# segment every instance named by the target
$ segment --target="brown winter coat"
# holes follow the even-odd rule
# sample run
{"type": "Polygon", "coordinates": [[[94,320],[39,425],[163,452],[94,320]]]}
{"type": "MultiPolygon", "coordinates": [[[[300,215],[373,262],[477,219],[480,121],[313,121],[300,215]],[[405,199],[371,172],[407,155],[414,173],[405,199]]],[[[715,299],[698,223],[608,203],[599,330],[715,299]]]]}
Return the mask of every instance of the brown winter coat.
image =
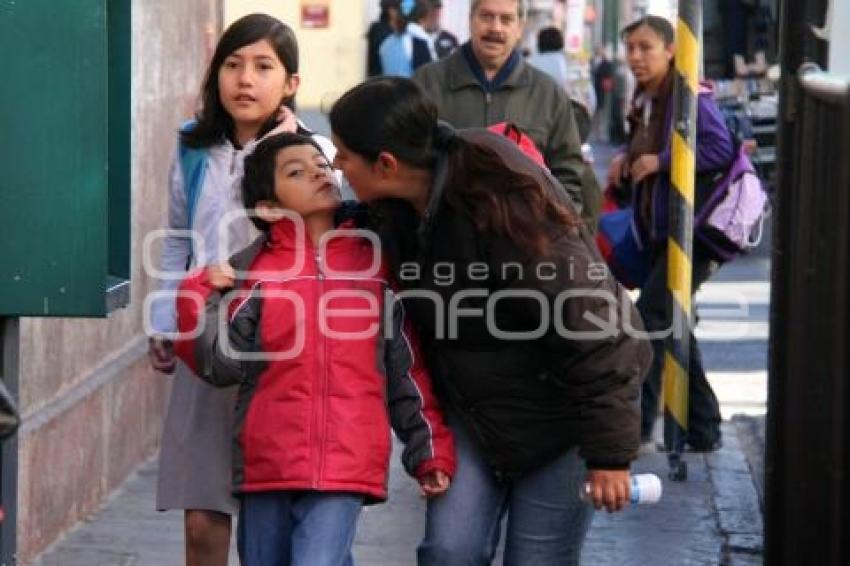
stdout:
{"type": "MultiPolygon", "coordinates": [[[[407,203],[392,200],[376,204],[377,229],[400,286],[407,292],[419,292],[419,298],[406,298],[405,305],[419,329],[438,395],[460,418],[494,471],[513,478],[535,469],[577,445],[590,468],[625,468],[636,456],[639,445],[640,387],[651,360],[650,342],[625,329],[643,330],[641,320],[631,301],[611,275],[586,229],[553,224],[543,228],[554,235],[551,257],[540,260],[502,234],[478,230],[469,211],[450,202],[451,159],[443,157],[436,166],[431,198],[423,222],[407,203]],[[530,332],[543,328],[541,334],[514,341],[495,336],[487,319],[503,332],[530,332]],[[494,293],[525,291],[523,298],[503,296],[489,305],[494,293]],[[417,262],[420,266],[419,274],[408,269],[417,262]],[[559,332],[554,324],[557,316],[563,324],[559,332]],[[463,293],[469,294],[461,303],[456,302],[463,293]]],[[[571,207],[553,177],[523,154],[510,140],[484,130],[461,131],[462,139],[491,148],[514,170],[537,179],[542,186],[571,207]]]]}

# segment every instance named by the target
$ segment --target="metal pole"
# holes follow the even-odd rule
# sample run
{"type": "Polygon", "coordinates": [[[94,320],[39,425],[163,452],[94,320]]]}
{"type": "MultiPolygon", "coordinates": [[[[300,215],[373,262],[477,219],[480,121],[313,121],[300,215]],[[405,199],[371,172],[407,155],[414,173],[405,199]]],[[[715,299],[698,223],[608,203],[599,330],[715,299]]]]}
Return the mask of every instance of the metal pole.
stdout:
{"type": "Polygon", "coordinates": [[[668,313],[672,315],[672,333],[667,341],[663,366],[664,440],[668,453],[670,479],[683,482],[687,477],[687,467],[681,457],[688,427],[689,331],[692,327],[692,263],[697,101],[699,82],[700,41],[702,30],[702,3],[697,0],[679,0],[675,61],[676,79],[672,141],[672,156],[670,202],[670,226],[667,250],[668,313]]]}
{"type": "MultiPolygon", "coordinates": [[[[0,500],[5,516],[0,527],[0,566],[12,566],[16,564],[17,540],[16,541],[17,505],[18,438],[16,434],[3,441],[0,451],[0,500]]],[[[0,377],[13,398],[18,398],[19,338],[19,318],[0,318],[0,377]]]]}

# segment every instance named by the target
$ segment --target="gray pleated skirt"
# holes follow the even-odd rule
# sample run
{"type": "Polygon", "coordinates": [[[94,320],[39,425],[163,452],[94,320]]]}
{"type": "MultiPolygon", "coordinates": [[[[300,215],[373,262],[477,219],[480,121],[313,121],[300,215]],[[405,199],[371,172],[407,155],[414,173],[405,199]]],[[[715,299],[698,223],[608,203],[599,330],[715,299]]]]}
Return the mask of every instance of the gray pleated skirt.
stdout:
{"type": "Polygon", "coordinates": [[[210,510],[235,515],[238,507],[236,499],[232,495],[232,448],[234,413],[238,387],[216,388],[195,377],[189,368],[178,361],[164,425],[160,452],[156,506],[158,510],[210,510]]]}

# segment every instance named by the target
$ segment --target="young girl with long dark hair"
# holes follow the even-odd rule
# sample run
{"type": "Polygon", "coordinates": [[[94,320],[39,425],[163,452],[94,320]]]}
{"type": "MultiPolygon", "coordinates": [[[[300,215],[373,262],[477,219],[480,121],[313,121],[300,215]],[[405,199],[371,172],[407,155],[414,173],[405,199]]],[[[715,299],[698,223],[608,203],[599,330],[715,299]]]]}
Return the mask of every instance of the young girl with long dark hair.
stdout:
{"type": "MultiPolygon", "coordinates": [[[[231,494],[231,439],[236,388],[216,389],[194,377],[185,365],[176,364],[172,342],[176,326],[173,293],[189,266],[218,263],[249,243],[256,234],[242,207],[239,188],[244,158],[262,137],[274,131],[305,131],[293,115],[295,97],[299,84],[297,43],[293,30],[275,18],[264,14],[253,14],[235,21],[219,39],[202,87],[200,108],[194,121],[181,128],[179,146],[170,175],[168,227],[173,231],[164,241],[159,270],[167,275],[160,283],[163,298],[152,302],[149,355],[154,369],[175,375],[163,432],[156,506],[159,510],[185,509],[186,557],[187,565],[224,566],[228,562],[231,518],[238,506],[231,494]]],[[[323,149],[331,156],[334,148],[324,139],[323,149]]]]}

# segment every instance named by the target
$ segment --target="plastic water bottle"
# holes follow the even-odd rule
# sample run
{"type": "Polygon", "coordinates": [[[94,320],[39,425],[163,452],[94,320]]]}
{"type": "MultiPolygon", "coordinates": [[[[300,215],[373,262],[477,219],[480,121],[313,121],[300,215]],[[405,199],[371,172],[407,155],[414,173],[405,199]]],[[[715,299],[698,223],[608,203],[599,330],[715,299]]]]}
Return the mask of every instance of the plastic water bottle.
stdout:
{"type": "MultiPolygon", "coordinates": [[[[630,495],[629,499],[631,504],[653,504],[658,502],[662,495],[662,484],[660,478],[654,474],[649,473],[645,474],[635,474],[630,477],[630,495]]],[[[590,501],[590,484],[586,483],[579,497],[584,501],[590,501]]]]}

